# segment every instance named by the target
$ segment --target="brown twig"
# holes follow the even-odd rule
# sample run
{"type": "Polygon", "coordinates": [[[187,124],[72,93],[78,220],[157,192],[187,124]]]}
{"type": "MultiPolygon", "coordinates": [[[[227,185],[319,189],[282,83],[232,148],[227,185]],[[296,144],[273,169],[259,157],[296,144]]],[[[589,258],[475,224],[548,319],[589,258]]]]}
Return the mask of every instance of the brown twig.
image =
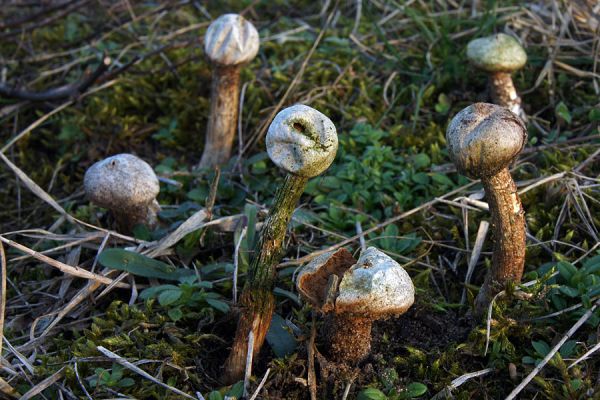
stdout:
{"type": "Polygon", "coordinates": [[[77,82],[39,92],[30,91],[22,88],[10,87],[4,84],[0,84],[0,96],[11,98],[15,98],[23,100],[38,101],[48,101],[55,100],[77,96],[89,88],[94,82],[98,80],[111,64],[111,59],[105,56],[102,61],[93,72],[85,75],[77,82]]]}
{"type": "Polygon", "coordinates": [[[19,26],[30,21],[35,20],[39,18],[52,13],[63,8],[71,5],[80,0],[67,0],[67,1],[60,3],[55,4],[24,16],[11,20],[0,21],[0,29],[4,29],[19,26]]]}

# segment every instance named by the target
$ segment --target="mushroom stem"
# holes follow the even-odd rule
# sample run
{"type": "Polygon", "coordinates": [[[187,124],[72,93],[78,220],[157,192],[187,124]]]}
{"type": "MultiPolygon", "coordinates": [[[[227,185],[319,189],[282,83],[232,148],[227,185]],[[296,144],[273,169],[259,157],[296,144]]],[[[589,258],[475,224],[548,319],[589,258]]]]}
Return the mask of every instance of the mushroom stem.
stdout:
{"type": "Polygon", "coordinates": [[[118,210],[112,210],[118,229],[124,232],[132,232],[134,227],[137,225],[145,225],[152,229],[156,227],[157,223],[157,212],[160,211],[160,207],[157,201],[153,200],[151,203],[138,205],[118,210]]]}
{"type": "Polygon", "coordinates": [[[371,332],[373,317],[363,317],[345,313],[332,314],[326,325],[330,347],[331,356],[335,361],[353,365],[358,363],[363,360],[370,354],[371,346],[371,332]]]}
{"type": "Polygon", "coordinates": [[[492,218],[492,227],[494,242],[491,271],[487,275],[483,285],[475,301],[475,311],[480,316],[496,292],[495,285],[503,286],[510,281],[518,283],[522,277],[524,268],[526,243],[525,216],[517,190],[516,185],[510,174],[508,168],[504,168],[498,173],[489,177],[481,177],[492,218]]]}
{"type": "Polygon", "coordinates": [[[240,70],[240,65],[227,66],[215,64],[213,68],[213,73],[211,91],[210,112],[206,134],[205,145],[199,165],[200,168],[213,168],[219,165],[226,163],[230,158],[237,125],[239,104],[240,70]]]}
{"type": "Polygon", "coordinates": [[[296,206],[304,190],[309,178],[288,174],[276,193],[274,202],[260,235],[249,270],[248,278],[240,298],[241,313],[231,351],[225,364],[224,377],[224,383],[228,384],[233,383],[243,378],[247,351],[247,341],[248,333],[252,330],[255,336],[253,353],[255,358],[261,348],[269,328],[275,304],[273,293],[276,275],[276,267],[282,255],[282,248],[286,230],[296,206]]]}
{"type": "Polygon", "coordinates": [[[521,104],[521,99],[516,90],[510,73],[506,72],[494,72],[489,75],[489,81],[491,89],[491,96],[494,103],[507,108],[511,111],[525,120],[525,114],[522,109],[521,104]]]}

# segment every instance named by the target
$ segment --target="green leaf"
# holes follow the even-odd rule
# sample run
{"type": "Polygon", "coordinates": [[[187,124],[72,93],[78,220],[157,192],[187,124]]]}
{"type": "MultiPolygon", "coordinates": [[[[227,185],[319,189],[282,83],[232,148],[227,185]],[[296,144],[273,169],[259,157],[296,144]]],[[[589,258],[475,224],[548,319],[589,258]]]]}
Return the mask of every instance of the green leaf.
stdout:
{"type": "Polygon", "coordinates": [[[569,340],[564,343],[559,350],[561,357],[566,358],[570,357],[573,353],[577,345],[577,342],[573,340],[569,340]]]}
{"type": "Polygon", "coordinates": [[[206,398],[208,400],[223,400],[223,396],[220,392],[216,391],[213,391],[209,393],[206,398]]]}
{"type": "Polygon", "coordinates": [[[579,291],[576,289],[568,286],[562,285],[558,287],[559,291],[569,297],[574,298],[578,296],[579,295],[579,291]]]}
{"type": "Polygon", "coordinates": [[[571,264],[567,262],[563,261],[561,261],[556,264],[557,269],[559,273],[567,282],[571,281],[573,275],[577,272],[577,268],[571,264]]]}
{"type": "Polygon", "coordinates": [[[367,388],[360,391],[357,397],[357,400],[387,400],[387,396],[381,391],[375,388],[367,388]]]}
{"type": "Polygon", "coordinates": [[[297,344],[295,337],[286,329],[287,325],[284,319],[280,315],[275,313],[272,319],[271,324],[267,333],[266,339],[274,353],[279,359],[293,353],[296,350],[297,344]]]}
{"type": "Polygon", "coordinates": [[[117,270],[125,271],[135,275],[150,278],[156,278],[168,280],[178,280],[181,276],[192,275],[194,271],[186,269],[177,269],[165,263],[134,252],[122,249],[107,249],[102,252],[98,259],[99,263],[105,267],[117,270]]]}
{"type": "Polygon", "coordinates": [[[417,382],[412,382],[414,383],[410,383],[407,387],[407,395],[411,398],[413,398],[421,396],[427,392],[427,386],[421,383],[417,382]]]}
{"type": "Polygon", "coordinates": [[[298,296],[294,293],[290,291],[277,287],[276,287],[273,292],[277,295],[285,297],[293,301],[299,306],[303,305],[302,304],[298,296]]]}
{"type": "Polygon", "coordinates": [[[566,121],[569,125],[571,123],[572,119],[572,117],[568,108],[565,104],[565,103],[561,101],[556,107],[555,110],[555,114],[559,117],[566,121]]]}
{"type": "Polygon", "coordinates": [[[175,290],[179,289],[179,287],[174,285],[167,284],[165,285],[160,285],[147,288],[142,291],[140,295],[140,299],[142,300],[146,300],[152,298],[158,297],[159,294],[164,291],[167,290],[172,289],[170,290],[175,290]]]}
{"type": "Polygon", "coordinates": [[[181,289],[177,288],[178,289],[172,289],[166,290],[160,293],[158,297],[159,304],[163,306],[171,305],[181,298],[182,294],[183,293],[181,289]]]}
{"type": "Polygon", "coordinates": [[[591,122],[595,122],[600,121],[600,108],[593,108],[589,111],[588,116],[588,120],[591,122]]]}
{"type": "Polygon", "coordinates": [[[226,391],[225,395],[230,397],[234,397],[237,399],[241,399],[243,395],[243,381],[239,381],[231,386],[227,392],[226,391]]]}
{"type": "Polygon", "coordinates": [[[454,183],[447,175],[439,173],[431,173],[430,176],[433,182],[445,186],[454,186],[454,183]]]}
{"type": "Polygon", "coordinates": [[[121,379],[118,383],[118,386],[124,388],[130,387],[134,385],[135,383],[134,379],[130,378],[123,378],[125,379],[121,379]]]}
{"type": "Polygon", "coordinates": [[[550,347],[546,342],[542,341],[532,341],[532,345],[538,354],[544,357],[551,351],[550,347]]]}
{"type": "Polygon", "coordinates": [[[227,313],[231,310],[230,309],[229,305],[223,301],[215,299],[209,298],[205,298],[206,302],[212,307],[217,310],[223,313],[227,313]]]}
{"type": "Polygon", "coordinates": [[[170,317],[172,321],[176,322],[182,318],[183,317],[183,313],[180,307],[169,309],[167,313],[169,317],[170,317]]]}
{"type": "Polygon", "coordinates": [[[426,154],[424,153],[420,153],[412,157],[412,159],[415,169],[419,169],[427,167],[430,165],[431,161],[430,157],[426,154]]]}

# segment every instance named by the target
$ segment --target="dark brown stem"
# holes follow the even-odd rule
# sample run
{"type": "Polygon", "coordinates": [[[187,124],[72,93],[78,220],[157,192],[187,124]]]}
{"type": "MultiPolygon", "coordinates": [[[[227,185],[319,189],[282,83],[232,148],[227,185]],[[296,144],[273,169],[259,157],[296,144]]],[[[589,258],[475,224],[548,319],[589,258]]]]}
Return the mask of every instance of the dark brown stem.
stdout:
{"type": "Polygon", "coordinates": [[[497,72],[491,74],[489,78],[492,101],[496,104],[507,108],[520,117],[525,120],[525,115],[521,106],[521,99],[518,94],[515,87],[510,73],[504,72],[497,72]]]}
{"type": "Polygon", "coordinates": [[[215,65],[213,69],[211,92],[210,113],[207,127],[204,151],[199,164],[200,168],[212,168],[226,163],[230,158],[237,125],[239,102],[240,66],[225,66],[215,65]]]}
{"type": "Polygon", "coordinates": [[[121,210],[112,210],[119,231],[127,234],[131,233],[136,225],[145,225],[151,229],[155,227],[157,223],[157,213],[160,209],[159,203],[155,200],[149,204],[145,204],[119,209],[121,210]]]}
{"type": "Polygon", "coordinates": [[[493,296],[509,282],[520,283],[524,268],[526,244],[525,215],[521,202],[518,195],[516,186],[507,167],[495,175],[482,180],[492,219],[492,229],[494,242],[492,260],[492,267],[486,276],[484,283],[475,301],[475,310],[477,315],[482,315],[493,296]]]}
{"type": "Polygon", "coordinates": [[[336,361],[345,363],[350,365],[354,365],[365,359],[369,355],[371,348],[371,336],[372,318],[368,317],[362,317],[343,313],[330,315],[327,322],[328,337],[330,346],[331,357],[336,361]]]}
{"type": "Polygon", "coordinates": [[[275,304],[272,292],[274,287],[276,275],[276,267],[282,257],[282,248],[286,230],[295,208],[305,188],[308,178],[288,175],[283,183],[276,192],[274,203],[260,235],[249,269],[249,275],[240,298],[241,313],[231,351],[225,365],[223,382],[227,384],[233,383],[242,379],[244,375],[247,350],[247,337],[252,329],[255,338],[253,351],[255,359],[263,344],[270,324],[275,304]]]}

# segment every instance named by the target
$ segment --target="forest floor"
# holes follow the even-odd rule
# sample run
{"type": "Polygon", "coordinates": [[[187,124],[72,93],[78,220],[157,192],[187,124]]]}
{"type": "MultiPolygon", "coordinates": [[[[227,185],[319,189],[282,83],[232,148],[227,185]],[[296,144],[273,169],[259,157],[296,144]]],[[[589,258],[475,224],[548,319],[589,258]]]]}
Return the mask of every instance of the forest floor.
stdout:
{"type": "Polygon", "coordinates": [[[275,291],[277,307],[268,339],[253,368],[247,392],[266,399],[405,399],[412,398],[503,399],[531,374],[518,398],[576,399],[600,398],[600,171],[600,10],[587,9],[596,2],[558,0],[485,2],[421,0],[391,1],[210,1],[57,0],[51,1],[8,1],[0,11],[0,55],[2,95],[0,105],[0,248],[2,294],[0,304],[0,398],[87,399],[120,398],[161,399],[242,397],[243,383],[224,387],[219,378],[235,329],[235,293],[241,291],[257,234],[284,174],[267,157],[263,135],[274,114],[290,104],[305,103],[329,116],[337,128],[341,147],[331,168],[310,181],[289,227],[275,291]],[[507,287],[480,321],[467,317],[491,260],[492,236],[479,230],[490,218],[480,184],[455,172],[444,143],[447,123],[459,110],[476,101],[489,101],[485,75],[468,64],[464,50],[470,39],[502,31],[520,39],[528,54],[527,66],[513,75],[528,117],[528,143],[512,170],[526,213],[527,249],[524,285],[507,287]],[[292,281],[296,271],[319,251],[344,246],[357,255],[363,242],[383,249],[407,269],[416,287],[416,303],[404,316],[374,323],[372,355],[357,367],[332,373],[321,329],[323,318],[300,299],[292,281]],[[242,70],[242,111],[234,159],[219,172],[194,169],[202,153],[209,106],[211,67],[203,53],[203,35],[211,20],[226,12],[239,12],[256,25],[262,41],[258,56],[242,70]],[[106,156],[132,152],[151,164],[161,179],[159,228],[134,230],[132,235],[118,233],[108,212],[90,204],[83,194],[83,175],[89,166],[106,156]],[[99,68],[99,75],[85,90],[60,98],[30,96],[83,79],[99,68]],[[183,238],[172,233],[186,220],[192,227],[183,238]],[[472,251],[479,231],[483,251],[472,251]],[[130,254],[130,265],[120,264],[119,254],[130,254]],[[469,264],[474,267],[470,283],[464,284],[469,264]],[[234,266],[238,270],[237,292],[233,287],[234,266]],[[106,56],[111,60],[106,69],[98,66],[106,56]],[[167,235],[177,241],[161,247],[167,235]]]}

